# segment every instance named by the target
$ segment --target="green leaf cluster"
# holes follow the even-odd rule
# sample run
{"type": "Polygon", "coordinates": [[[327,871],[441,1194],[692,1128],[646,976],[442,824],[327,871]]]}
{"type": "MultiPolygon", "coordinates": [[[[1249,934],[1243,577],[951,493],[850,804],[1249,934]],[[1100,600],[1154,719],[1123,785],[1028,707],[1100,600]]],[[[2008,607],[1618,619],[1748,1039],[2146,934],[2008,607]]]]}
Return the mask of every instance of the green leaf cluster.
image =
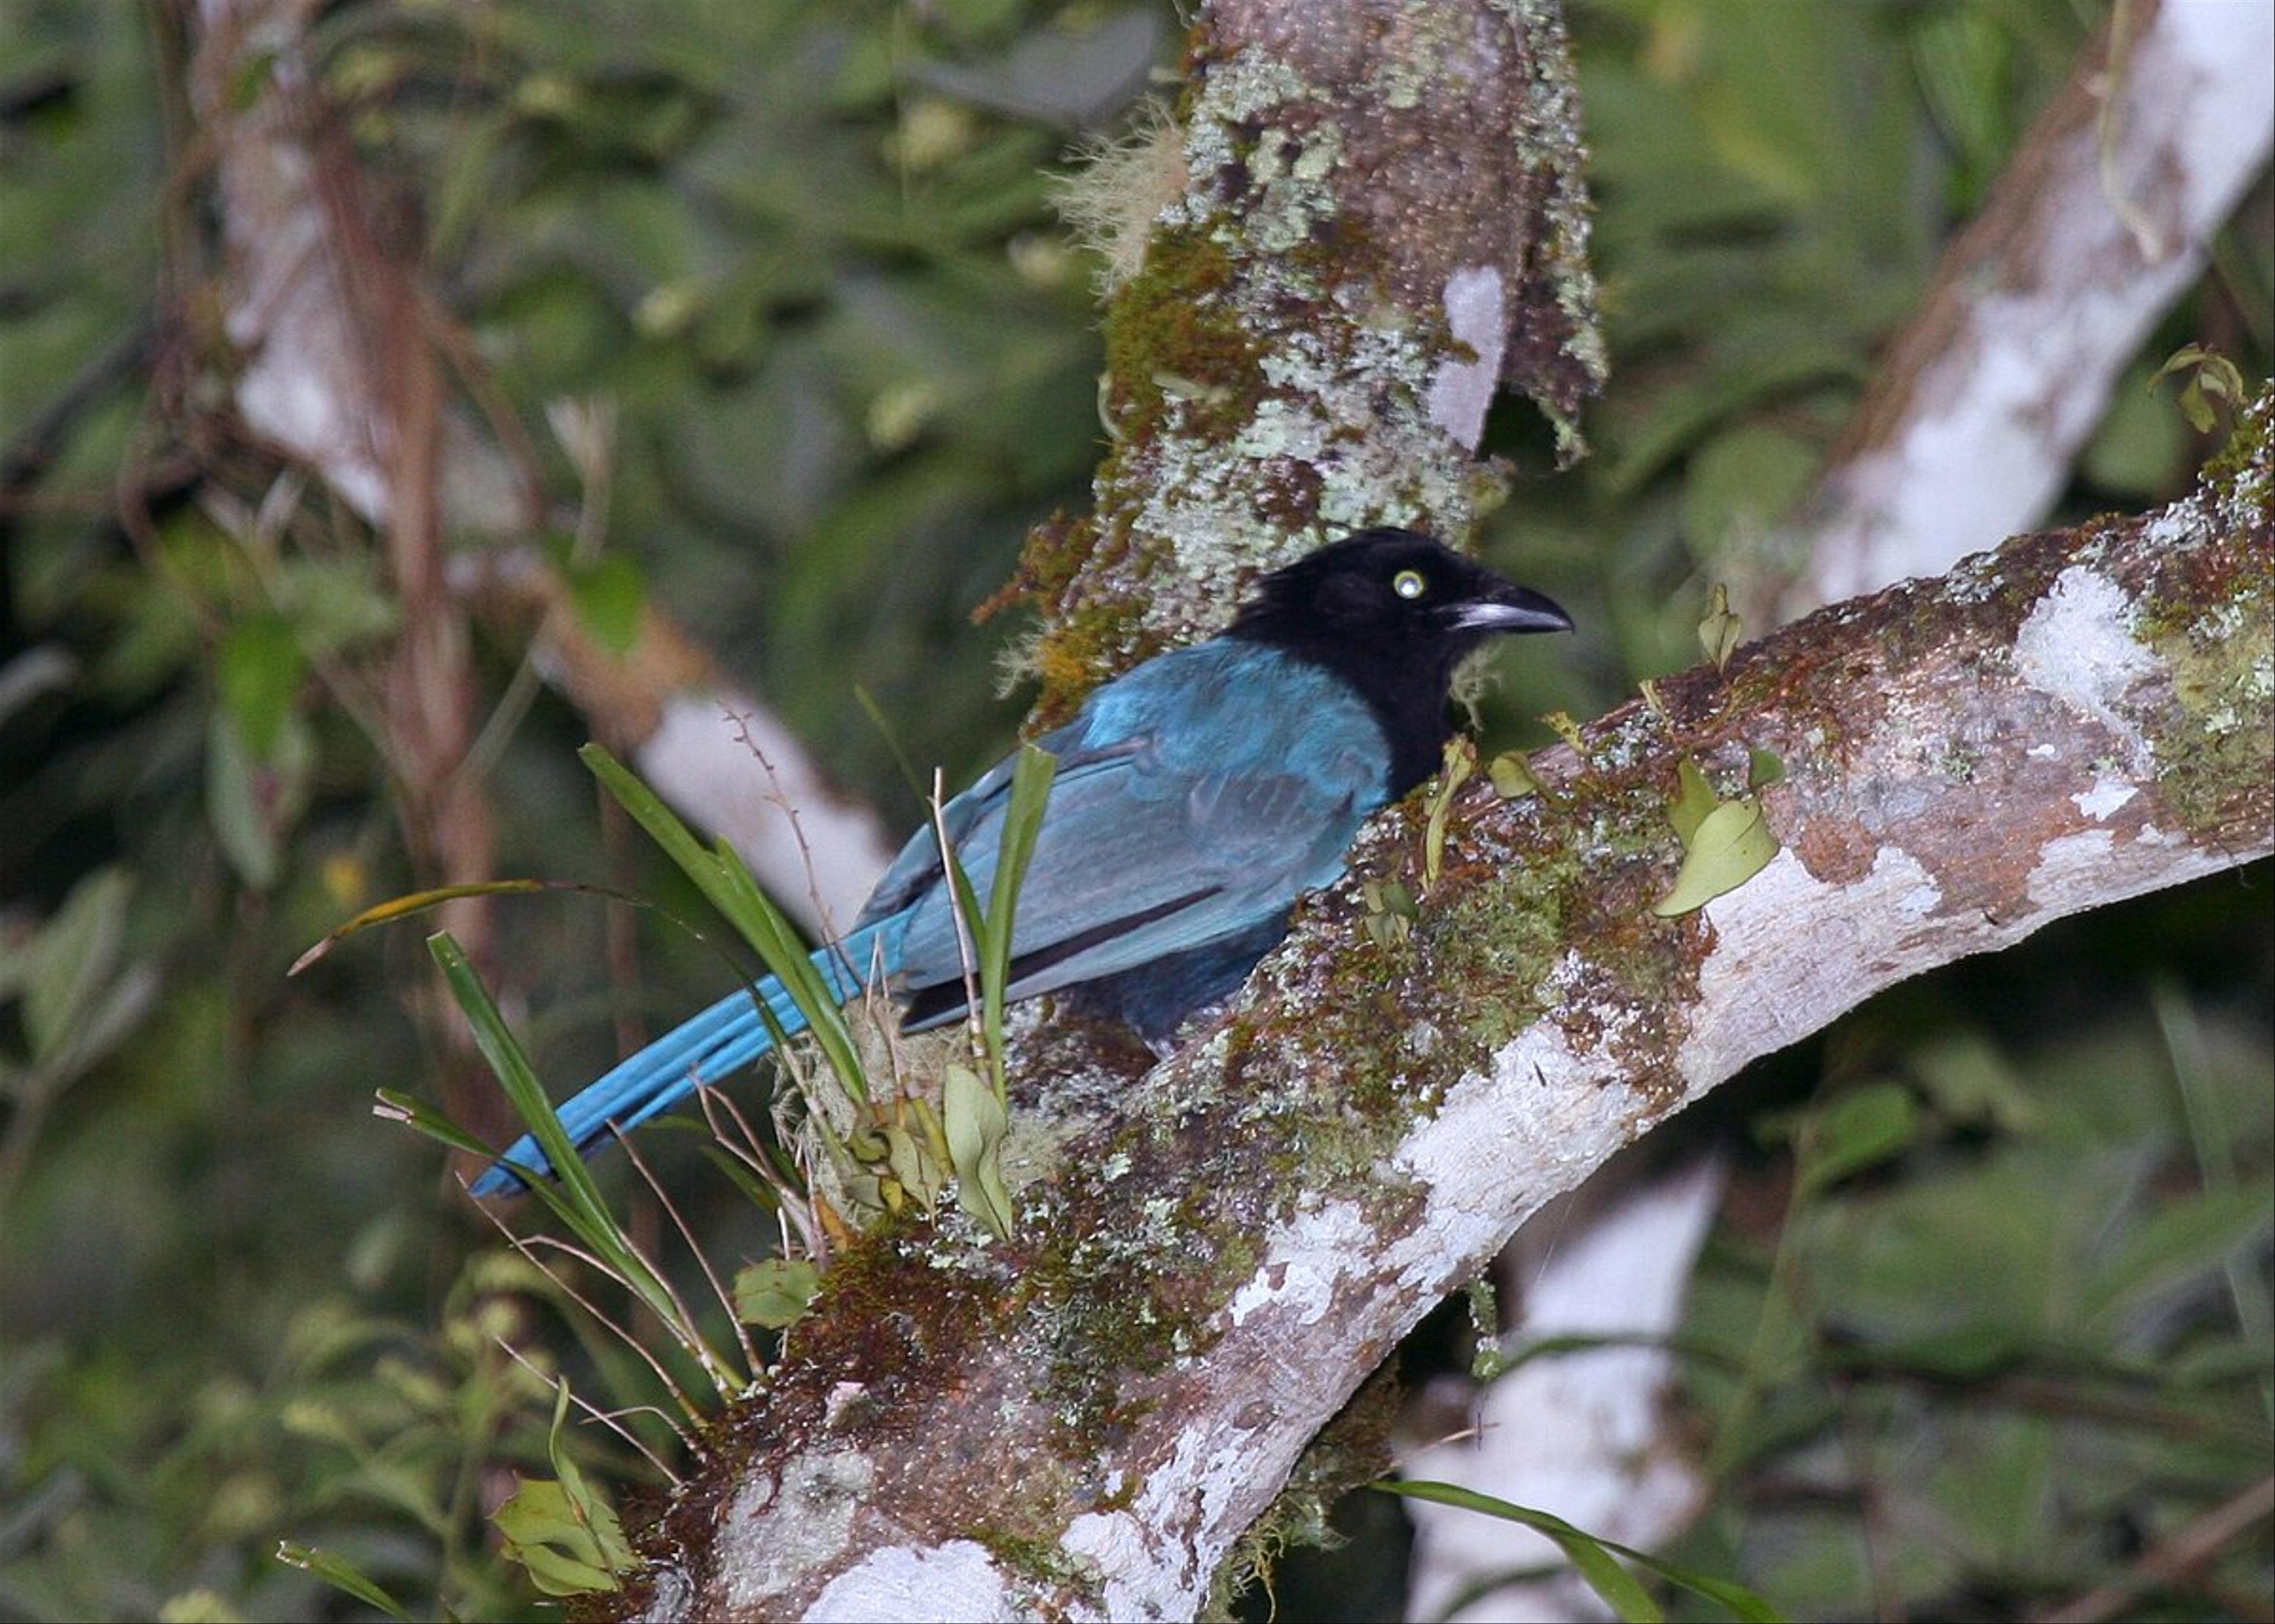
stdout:
{"type": "Polygon", "coordinates": [[[1773,860],[1780,847],[1767,826],[1757,795],[1749,792],[1726,801],[1717,796],[1696,761],[1687,757],[1678,764],[1679,790],[1669,808],[1669,819],[1685,852],[1671,889],[1653,905],[1652,912],[1667,918],[1697,910],[1708,902],[1742,885],[1773,860]]]}
{"type": "MultiPolygon", "coordinates": [[[[1946,1614],[1968,1597],[2002,1596],[2016,1613],[2034,1613],[2130,1575],[2125,1529],[2154,1544],[2213,1510],[2265,1471],[2275,1359],[2270,1258],[2275,1254],[2275,1110],[2249,1021],[2229,1002],[2155,980],[2150,995],[2020,1043],[1949,1005],[1967,978],[1948,977],[1885,998],[1827,1046],[1825,1080],[1796,1106],[1757,1117],[1757,1132],[1790,1169],[1787,1212],[1774,1229],[1726,1222],[1708,1246],[1680,1341],[1689,1402],[1708,1431],[1714,1508],[1681,1548],[1685,1560],[1736,1575],[1799,1617],[1846,1610],[1858,1596],[1912,1617],[1946,1614]],[[1810,1487],[1795,1498],[1758,1492],[1776,1482],[1810,1487]]],[[[2264,1587],[2271,1552],[2262,1531],[2223,1544],[2198,1570],[2139,1591],[2133,1617],[2196,1617],[2264,1587]]],[[[2115,920],[2063,927],[2107,946],[2115,920]]]]}

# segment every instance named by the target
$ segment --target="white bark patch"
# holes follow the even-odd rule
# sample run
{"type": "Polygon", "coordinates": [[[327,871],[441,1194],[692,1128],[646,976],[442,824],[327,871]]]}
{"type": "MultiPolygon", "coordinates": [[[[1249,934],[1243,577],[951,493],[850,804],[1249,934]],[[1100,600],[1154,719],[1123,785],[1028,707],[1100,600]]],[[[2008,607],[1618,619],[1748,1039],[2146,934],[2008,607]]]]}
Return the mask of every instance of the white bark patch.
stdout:
{"type": "MultiPolygon", "coordinates": [[[[1546,1019],[1531,1027],[1496,1055],[1490,1075],[1465,1078],[1447,1091],[1436,1114],[1413,1129],[1391,1159],[1394,1166],[1429,1191],[1429,1212],[1408,1257],[1393,1254],[1410,1273],[1446,1256],[1478,1255],[1495,1250],[1538,1202],[1576,1184],[1602,1157],[1603,1146],[1626,1137],[1623,1126],[1633,1107],[1633,1096],[1606,1054],[1613,1040],[1584,1054],[1575,1050],[1561,1026],[1546,1019]],[[1511,1211],[1511,1170],[1522,1168],[1538,1191],[1522,1213],[1511,1211]]],[[[1568,959],[1551,982],[1562,980],[1575,961],[1568,959]]]]}
{"type": "Polygon", "coordinates": [[[1357,1206],[1346,1200],[1306,1206],[1274,1236],[1266,1260],[1233,1297],[1227,1311],[1233,1325],[1241,1326],[1253,1314],[1269,1306],[1288,1306],[1300,1325],[1316,1324],[1332,1303],[1335,1283],[1372,1233],[1357,1206]]]}
{"type": "Polygon", "coordinates": [[[1703,1091],[1756,1056],[1770,1054],[1805,1037],[1885,986],[1948,958],[1949,922],[1937,918],[1942,891],[1929,871],[1901,847],[1885,846],[1877,854],[1871,869],[1854,883],[1838,886],[1817,880],[1789,848],[1743,886],[1706,905],[1717,940],[1700,967],[1693,1041],[1685,1046],[1680,1061],[1691,1092],[1703,1091]]]}
{"type": "Polygon", "coordinates": [[[892,855],[873,812],[849,804],[826,782],[808,752],[771,714],[747,699],[706,691],[676,695],[665,702],[655,731],[632,751],[633,765],[645,780],[670,787],[671,798],[684,814],[729,841],[771,897],[804,923],[835,937],[849,927],[892,855]],[[811,815],[792,818],[790,807],[810,808],[811,815]]]}
{"type": "Polygon", "coordinates": [[[2105,774],[2097,777],[2090,788],[2070,797],[2082,814],[2096,821],[2105,820],[2133,799],[2139,792],[2134,785],[2105,774]]]}
{"type": "Polygon", "coordinates": [[[2197,222],[2218,222],[2233,206],[2239,172],[2247,180],[2265,158],[2271,140],[2268,111],[2275,98],[2275,8],[2256,4],[2211,4],[2193,0],[2158,6],[2154,29],[2170,52],[2170,77],[2185,85],[2191,133],[2186,161],[2174,167],[2185,198],[2175,212],[2184,223],[2208,233],[2197,222]]]}
{"type": "Polygon", "coordinates": [[[2089,876],[2105,872],[2116,843],[2112,832],[2103,827],[2065,835],[2048,842],[2041,850],[2039,860],[2025,887],[2032,901],[2044,907],[2058,903],[2069,879],[2082,872],[2089,876]]]}
{"type": "Polygon", "coordinates": [[[2105,576],[2082,564],[2067,567],[2032,609],[2018,632],[2014,652],[2016,669],[2025,683],[2058,699],[2082,715],[2097,722],[2124,748],[2126,762],[2137,772],[2149,769],[2152,753],[2146,740],[2120,708],[2131,689],[2157,672],[2158,661],[2133,635],[2134,608],[2121,588],[2105,576]]]}
{"type": "Polygon", "coordinates": [[[1612,1085],[1617,1068],[1599,1057],[1582,1061],[1558,1031],[1543,1024],[1504,1050],[1492,1075],[1468,1078],[1450,1091],[1436,1114],[1410,1132],[1394,1160],[1425,1189],[1429,1211],[1408,1234],[1386,1235],[1353,1202],[1315,1200],[1273,1231],[1262,1265],[1234,1296],[1224,1318],[1228,1332],[1207,1361],[1251,1370],[1255,1400],[1204,1415],[1177,1437],[1170,1460],[1152,1470],[1128,1511],[1077,1516],[1060,1540],[1065,1552],[1096,1564],[1106,1619],[1190,1617],[1203,1604],[1209,1573],[1235,1532],[1259,1460],[1289,1458],[1311,1430],[1303,1418],[1319,1382],[1334,1379],[1305,1357],[1304,1338],[1283,1334],[1348,1308],[1354,1289],[1401,1295],[1437,1279],[1447,1251],[1488,1253],[1511,1233],[1519,1215],[1510,1209],[1511,1169],[1570,1167],[1569,1177],[1526,1178],[1543,1198],[1575,1183],[1621,1137],[1634,1107],[1631,1091],[1612,1085]],[[1571,1082],[1576,1070],[1599,1087],[1571,1082]]]}
{"type": "MultiPolygon", "coordinates": [[[[2184,838],[2148,827],[2121,843],[2113,830],[2100,828],[2076,832],[2047,842],[2026,884],[2029,899],[2047,911],[2033,918],[2035,922],[2122,900],[2149,890],[2180,885],[2234,865],[2233,855],[2192,846],[2184,838]]],[[[2009,939],[2027,932],[2008,932],[2009,939]]]]}
{"type": "Polygon", "coordinates": [[[1178,1437],[1172,1458],[1149,1475],[1129,1511],[1077,1515],[1060,1539],[1062,1550],[1093,1561],[1103,1576],[1100,1618],[1107,1620],[1167,1619],[1194,1616],[1205,1599],[1207,1576],[1201,1561],[1238,1531],[1229,1511],[1247,1486],[1258,1460],[1251,1429],[1243,1431],[1212,1416],[1200,1418],[1178,1437]]]}
{"type": "Polygon", "coordinates": [[[1465,449],[1474,449],[1479,442],[1487,410],[1495,393],[1507,341],[1507,319],[1502,276],[1499,268],[1488,265],[1459,268],[1447,278],[1443,293],[1444,308],[1453,337],[1476,352],[1474,360],[1448,359],[1440,365],[1429,389],[1429,417],[1465,449]]]}
{"type": "Polygon", "coordinates": [[[1131,1576],[1153,1577],[1159,1575],[1159,1551],[1134,1515],[1128,1512],[1086,1513],[1076,1517],[1060,1539],[1062,1551],[1092,1562],[1104,1576],[1102,1617],[1112,1619],[1164,1618],[1173,1616],[1185,1598],[1182,1592],[1164,1594],[1153,1586],[1131,1583],[1131,1576]]]}
{"type": "Polygon", "coordinates": [[[732,1530],[764,1523],[773,1537],[763,1540],[729,1537],[715,1543],[724,1560],[715,1586],[726,1611],[752,1617],[770,1612],[767,1603],[827,1566],[850,1542],[855,1510],[874,1481],[875,1466],[865,1455],[850,1450],[793,1458],[785,1463],[778,1484],[762,1472],[744,1482],[721,1518],[722,1526],[732,1530]]]}
{"type": "Polygon", "coordinates": [[[879,1619],[996,1619],[1012,1617],[1010,1589],[986,1548],[971,1540],[954,1540],[935,1547],[889,1547],[873,1552],[825,1587],[802,1617],[811,1624],[865,1624],[879,1619]]]}

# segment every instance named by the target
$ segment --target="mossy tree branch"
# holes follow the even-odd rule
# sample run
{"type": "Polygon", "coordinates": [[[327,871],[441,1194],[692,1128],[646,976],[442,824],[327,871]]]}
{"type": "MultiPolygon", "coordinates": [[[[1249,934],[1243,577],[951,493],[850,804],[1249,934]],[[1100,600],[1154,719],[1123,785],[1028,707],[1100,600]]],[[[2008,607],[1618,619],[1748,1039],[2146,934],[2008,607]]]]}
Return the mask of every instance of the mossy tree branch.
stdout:
{"type": "MultiPolygon", "coordinates": [[[[870,1236],[843,1255],[760,1393],[728,1416],[643,1545],[651,1564],[636,1604],[662,1617],[1193,1616],[1304,1449],[1410,1326],[1488,1260],[1524,1217],[1692,1098],[1908,974],[2012,941],[2060,915],[2234,865],[2270,850],[2267,461],[2263,419],[2254,462],[2220,493],[2155,517],[2022,540],[1968,570],[1837,608],[1612,715],[1539,767],[1549,791],[1523,803],[1463,798],[1442,874],[1421,886],[1419,813],[1394,812],[1361,847],[1352,881],[1310,908],[1237,1011],[1161,1067],[1098,1034],[1029,1019],[1017,1043],[1018,1236],[995,1245],[958,1220],[870,1236]],[[1666,805],[1685,758],[1732,789],[1757,748],[1782,757],[1787,779],[1764,797],[1781,856],[1701,914],[1657,918],[1679,851],[1666,805]],[[1409,934],[1364,929],[1364,888],[1394,879],[1421,898],[1409,934]]],[[[1098,514],[1031,549],[1027,585],[1049,615],[1046,709],[1148,651],[1221,623],[1239,581],[1323,525],[1404,520],[1458,536],[1490,499],[1495,473],[1476,461],[1479,377],[1523,388],[1568,425],[1595,369],[1563,39],[1553,11],[1519,6],[1320,8],[1248,0],[1203,11],[1181,115],[1183,178],[1109,317],[1108,418],[1118,440],[1098,480],[1098,514]]]]}
{"type": "Polygon", "coordinates": [[[1309,909],[1229,1017],[1152,1072],[1076,1069],[1044,1028],[1025,1042],[1024,1159],[1017,1240],[992,1246],[963,1225],[873,1238],[839,1265],[764,1392],[727,1419],[707,1459],[649,1538],[654,1614],[716,1617],[1192,1616],[1243,1530],[1270,1504],[1299,1454],[1407,1328],[1491,1258],[1524,1217],[1688,1102],[1892,984],[1959,957],[2006,947],[2064,915],[2226,869],[2275,851],[2275,397],[2260,403],[2220,480],[2161,513],[2018,539],[1949,574],[1837,606],[1655,689],[1535,763],[1543,793],[1504,803],[1479,785],[1458,801],[1443,872],[1424,889],[1420,812],[1398,808],[1364,841],[1350,880],[1309,909]],[[1732,791],[1765,749],[1786,774],[1761,797],[1780,853],[1755,878],[1692,915],[1657,918],[1680,853],[1667,809],[1686,759],[1732,791]],[[1393,879],[1421,897],[1410,933],[1387,944],[1364,928],[1364,886],[1393,879]]]}
{"type": "MultiPolygon", "coordinates": [[[[1487,404],[1500,385],[1534,399],[1573,453],[1580,406],[1602,381],[1573,69],[1556,4],[1395,0],[1218,0],[1195,23],[1161,200],[1090,202],[1089,212],[1149,217],[1143,261],[1112,298],[1105,323],[1108,375],[1100,405],[1115,445],[1095,477],[1095,517],[1040,534],[1026,555],[1024,585],[1052,622],[1039,651],[1047,715],[1145,654],[1222,627],[1246,578],[1343,528],[1390,521],[1461,538],[1498,498],[1500,470],[1476,457],[1487,404]]],[[[1137,192],[1131,166],[1115,165],[1092,184],[1137,192]]]]}

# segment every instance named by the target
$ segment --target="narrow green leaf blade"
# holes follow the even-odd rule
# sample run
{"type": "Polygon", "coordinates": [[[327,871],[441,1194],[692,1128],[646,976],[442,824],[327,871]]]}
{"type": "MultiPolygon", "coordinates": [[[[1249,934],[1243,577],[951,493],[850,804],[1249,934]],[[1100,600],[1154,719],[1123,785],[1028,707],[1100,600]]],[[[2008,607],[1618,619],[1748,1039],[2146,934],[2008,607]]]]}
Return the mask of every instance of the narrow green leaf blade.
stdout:
{"type": "Polygon", "coordinates": [[[637,903],[639,900],[601,888],[574,882],[527,879],[508,879],[434,888],[392,898],[361,911],[326,934],[300,955],[285,973],[292,977],[329,954],[343,939],[375,925],[407,918],[457,898],[558,891],[580,891],[637,903]]]}
{"type": "Polygon", "coordinates": [[[1657,1620],[1662,1616],[1655,1603],[1609,1555],[1621,1556],[1667,1581],[1717,1602],[1747,1624],[1785,1624],[1784,1616],[1745,1586],[1671,1564],[1618,1543],[1598,1538],[1552,1514],[1523,1507],[1455,1484],[1422,1480],[1383,1480],[1369,1484],[1379,1491],[1458,1507],[1531,1527],[1558,1544],[1606,1603],[1628,1620],[1657,1620]],[[1606,1565],[1617,1577],[1611,1591],[1596,1582],[1606,1565]]]}
{"type": "Polygon", "coordinates": [[[1009,796],[986,921],[981,963],[984,1021],[992,1041],[1000,1044],[1002,1010],[1012,956],[1017,898],[1036,846],[1057,763],[1050,753],[1028,744],[1019,752],[1009,796]]]}
{"type": "Polygon", "coordinates": [[[429,948],[454,999],[467,1020],[479,1049],[530,1132],[544,1152],[575,1208],[606,1216],[606,1208],[572,1141],[569,1137],[524,1052],[455,938],[449,932],[438,932],[428,938],[429,948]]]}
{"type": "Polygon", "coordinates": [[[374,1091],[377,1101],[373,1113],[382,1119],[401,1123],[452,1149],[486,1159],[493,1154],[491,1148],[435,1107],[404,1091],[383,1088],[374,1091]]]}
{"type": "Polygon", "coordinates": [[[806,1018],[830,1063],[857,1102],[868,1097],[865,1076],[839,1009],[839,1001],[812,961],[795,927],[764,895],[730,846],[706,847],[650,789],[598,744],[586,744],[578,753],[597,779],[758,952],[770,974],[780,979],[806,1018]]]}
{"type": "Polygon", "coordinates": [[[280,1540],[275,1554],[278,1560],[306,1572],[404,1624],[414,1624],[413,1615],[387,1591],[349,1560],[332,1552],[290,1540],[280,1540]]]}
{"type": "Polygon", "coordinates": [[[429,938],[429,946],[453,996],[471,1025],[479,1048],[527,1129],[547,1155],[558,1183],[532,1175],[530,1190],[617,1275],[664,1324],[677,1332],[687,1328],[669,1290],[622,1227],[568,1136],[526,1057],[455,939],[445,931],[429,938]]]}
{"type": "Polygon", "coordinates": [[[1372,1486],[1408,1496],[1477,1511],[1532,1529],[1554,1542],[1588,1585],[1628,1624],[1661,1624],[1665,1615],[1647,1591],[1611,1554],[1620,1547],[1609,1545],[1551,1514],[1519,1506],[1451,1484],[1412,1480],[1399,1482],[1379,1481],[1372,1486]]]}
{"type": "MultiPolygon", "coordinates": [[[[856,1102],[865,1102],[869,1094],[867,1077],[843,1012],[842,1000],[805,948],[794,926],[765,895],[739,857],[722,840],[714,854],[728,907],[722,909],[759,952],[769,973],[781,982],[799,1009],[834,1071],[856,1102]]],[[[845,966],[855,978],[865,976],[867,966],[845,966]]]]}
{"type": "MultiPolygon", "coordinates": [[[[612,1573],[631,1569],[636,1560],[616,1515],[604,1494],[591,1486],[563,1445],[571,1394],[566,1379],[557,1381],[555,1413],[548,1436],[548,1452],[571,1514],[590,1537],[601,1564],[612,1573]]],[[[607,1588],[616,1588],[612,1580],[607,1588]]]]}

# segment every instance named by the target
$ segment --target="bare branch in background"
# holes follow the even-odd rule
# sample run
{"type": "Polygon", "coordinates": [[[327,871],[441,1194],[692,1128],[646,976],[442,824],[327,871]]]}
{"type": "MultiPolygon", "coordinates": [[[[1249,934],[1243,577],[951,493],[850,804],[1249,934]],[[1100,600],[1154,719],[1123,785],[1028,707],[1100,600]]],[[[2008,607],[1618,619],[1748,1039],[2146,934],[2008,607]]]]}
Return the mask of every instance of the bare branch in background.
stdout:
{"type": "MultiPolygon", "coordinates": [[[[234,401],[247,427],[320,474],[339,498],[390,541],[389,557],[404,597],[405,629],[389,689],[388,743],[403,789],[410,841],[437,884],[494,878],[488,818],[476,773],[463,771],[477,724],[464,593],[525,636],[535,626],[537,668],[589,714],[594,731],[630,754],[651,783],[705,827],[727,836],[790,911],[818,928],[827,914],[849,918],[892,854],[874,814],[831,786],[814,757],[668,618],[649,610],[633,647],[618,657],[582,631],[555,567],[526,552],[493,562],[461,553],[446,571],[443,537],[525,537],[545,525],[548,509],[517,425],[488,420],[516,454],[506,455],[479,417],[445,390],[445,360],[464,374],[475,361],[421,286],[413,247],[382,228],[372,185],[350,152],[337,110],[312,80],[303,37],[318,8],[304,0],[200,0],[195,102],[217,166],[227,336],[244,355],[234,401]],[[257,62],[259,95],[235,95],[257,62]]],[[[478,898],[453,904],[455,926],[479,945],[486,908],[478,898]]]]}
{"type": "MultiPolygon", "coordinates": [[[[374,716],[414,870],[424,885],[458,886],[495,877],[495,820],[485,787],[468,765],[479,723],[469,627],[443,587],[445,517],[440,505],[447,407],[445,381],[412,268],[416,246],[378,224],[372,195],[325,95],[310,79],[302,42],[315,8],[299,0],[203,0],[191,85],[201,132],[211,146],[222,208],[221,289],[228,338],[244,356],[235,396],[246,424],[314,468],[377,532],[403,611],[403,625],[376,676],[374,716]],[[265,64],[253,95],[239,94],[257,64],[265,64]]],[[[430,1022],[459,1059],[448,1076],[452,1106],[463,1120],[495,1129],[506,1125],[495,1092],[473,1082],[480,1071],[456,1023],[430,1022]]],[[[451,902],[445,918],[479,961],[488,961],[493,910],[484,897],[451,902]]]]}
{"type": "MultiPolygon", "coordinates": [[[[1650,1551],[1695,1520],[1711,1489],[1679,1426],[1663,1426],[1677,1361],[1667,1342],[1679,1326],[1694,1265],[1726,1187],[1727,1159],[1711,1149],[1653,1175],[1623,1156],[1528,1221],[1496,1264],[1501,1292],[1515,1309],[1503,1340],[1513,1353],[1553,1338],[1600,1338],[1614,1345],[1533,1359],[1480,1386],[1452,1380],[1439,1409],[1451,1434],[1399,1459],[1402,1477],[1457,1484],[1525,1507],[1546,1509],[1599,1537],[1650,1551]]],[[[1417,1533],[1410,1567],[1407,1617],[1436,1620],[1595,1620],[1603,1606],[1546,1537],[1450,1505],[1402,1499],[1417,1533]],[[1560,1571],[1509,1582],[1507,1575],[1543,1568],[1560,1571]]]]}
{"type": "Polygon", "coordinates": [[[2275,133],[2275,9],[2214,0],[2134,0],[2115,7],[2063,91],[2039,116],[1975,223],[1947,249],[1932,288],[1901,335],[1793,530],[1807,540],[1809,561],[1778,607],[1780,619],[1914,575],[1926,575],[2042,520],[2107,406],[2115,379],[2172,301],[2203,275],[2211,238],[2267,159],[2275,133]]]}

